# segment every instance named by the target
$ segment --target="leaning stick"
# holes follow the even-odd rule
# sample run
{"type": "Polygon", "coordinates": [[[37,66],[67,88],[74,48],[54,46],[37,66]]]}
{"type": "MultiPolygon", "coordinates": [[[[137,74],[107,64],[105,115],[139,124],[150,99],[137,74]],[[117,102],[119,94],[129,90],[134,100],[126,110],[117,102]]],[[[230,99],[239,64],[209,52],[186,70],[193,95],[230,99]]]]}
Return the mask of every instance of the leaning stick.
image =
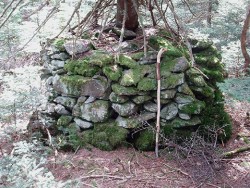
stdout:
{"type": "Polygon", "coordinates": [[[161,84],[160,67],[160,60],[162,55],[166,50],[167,52],[167,49],[161,48],[159,52],[158,53],[157,58],[156,69],[157,89],[157,113],[156,130],[156,137],[155,152],[157,159],[159,156],[159,141],[160,125],[160,107],[161,109],[160,100],[161,84]]]}

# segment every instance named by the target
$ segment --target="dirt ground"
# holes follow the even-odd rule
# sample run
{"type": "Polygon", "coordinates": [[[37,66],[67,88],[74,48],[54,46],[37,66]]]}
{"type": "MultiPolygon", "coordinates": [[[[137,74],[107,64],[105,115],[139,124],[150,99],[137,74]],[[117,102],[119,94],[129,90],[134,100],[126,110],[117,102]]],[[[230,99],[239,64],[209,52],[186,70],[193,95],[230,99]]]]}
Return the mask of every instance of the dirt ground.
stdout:
{"type": "MultiPolygon", "coordinates": [[[[174,188],[175,187],[217,187],[250,188],[250,151],[240,153],[230,158],[214,158],[215,162],[207,161],[200,155],[190,155],[186,158],[181,157],[174,152],[163,152],[160,158],[155,158],[154,152],[140,152],[132,148],[122,148],[109,152],[100,150],[95,148],[85,149],[81,149],[75,153],[58,152],[56,156],[54,155],[50,156],[48,168],[52,171],[54,176],[59,180],[77,179],[81,183],[82,187],[97,187],[101,188],[112,187],[130,188],[135,187],[141,188],[166,187],[174,188]]],[[[232,138],[225,144],[218,147],[221,152],[227,151],[247,145],[250,137],[239,135],[244,130],[250,130],[250,125],[246,113],[250,108],[250,104],[246,102],[236,102],[227,105],[226,108],[233,120],[233,124],[234,130],[232,138]]]]}

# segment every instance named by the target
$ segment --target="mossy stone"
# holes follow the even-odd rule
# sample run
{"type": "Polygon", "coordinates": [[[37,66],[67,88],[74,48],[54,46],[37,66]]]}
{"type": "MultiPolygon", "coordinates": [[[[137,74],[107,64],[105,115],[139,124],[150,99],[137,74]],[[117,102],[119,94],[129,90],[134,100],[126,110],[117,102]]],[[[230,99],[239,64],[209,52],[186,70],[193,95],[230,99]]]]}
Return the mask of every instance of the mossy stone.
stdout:
{"type": "Polygon", "coordinates": [[[144,130],[140,132],[138,137],[135,142],[135,144],[136,148],[142,151],[150,151],[154,150],[155,144],[155,134],[152,130],[146,129],[148,130],[144,130]]]}
{"type": "Polygon", "coordinates": [[[173,74],[171,75],[167,78],[162,79],[161,82],[161,88],[162,90],[167,89],[172,89],[184,83],[185,79],[184,78],[184,74],[182,73],[178,74],[173,74]]]}
{"type": "Polygon", "coordinates": [[[116,93],[112,92],[109,97],[109,100],[113,103],[124,103],[128,101],[129,100],[128,96],[114,94],[116,93]]]}
{"type": "Polygon", "coordinates": [[[206,131],[211,129],[213,130],[217,130],[219,134],[219,139],[223,140],[227,140],[231,137],[232,133],[232,124],[229,115],[225,112],[224,105],[224,98],[221,91],[216,87],[215,90],[215,95],[214,100],[212,103],[210,98],[206,102],[206,107],[203,111],[201,115],[202,115],[202,126],[204,129],[202,130],[206,132],[206,131]]]}
{"type": "Polygon", "coordinates": [[[57,121],[57,126],[59,127],[61,127],[59,126],[64,127],[68,126],[73,119],[73,117],[71,116],[62,115],[57,121]]]}
{"type": "Polygon", "coordinates": [[[148,43],[149,45],[150,46],[155,49],[158,50],[161,48],[166,48],[167,50],[164,54],[164,56],[181,57],[183,55],[181,51],[177,48],[169,41],[168,40],[163,38],[159,36],[151,36],[149,39],[148,43]]]}
{"type": "Polygon", "coordinates": [[[134,68],[138,67],[138,63],[129,56],[121,54],[118,56],[117,62],[119,65],[124,66],[128,68],[134,68]]]}
{"type": "Polygon", "coordinates": [[[192,49],[193,53],[197,53],[205,50],[209,48],[213,45],[213,42],[212,41],[202,40],[198,40],[194,39],[192,40],[191,38],[190,42],[192,46],[192,49]]]}
{"type": "Polygon", "coordinates": [[[194,97],[194,95],[192,91],[189,87],[187,83],[186,82],[184,83],[183,84],[179,86],[177,90],[178,90],[178,92],[188,95],[194,97]]]}
{"type": "Polygon", "coordinates": [[[102,69],[104,74],[111,80],[114,81],[118,81],[119,79],[122,75],[122,68],[117,65],[111,65],[103,67],[103,69],[102,69]]]}
{"type": "Polygon", "coordinates": [[[179,109],[181,113],[190,114],[188,115],[195,114],[200,114],[201,112],[205,107],[205,102],[203,101],[196,100],[196,101],[189,103],[184,104],[180,104],[178,105],[178,109],[179,109]]]}
{"type": "Polygon", "coordinates": [[[202,122],[199,117],[195,116],[193,117],[189,120],[185,120],[178,118],[173,119],[170,123],[169,121],[169,123],[172,127],[176,129],[177,128],[182,128],[193,127],[197,125],[200,125],[202,122]]]}
{"type": "Polygon", "coordinates": [[[92,51],[92,53],[94,53],[89,56],[89,61],[90,65],[96,65],[100,67],[106,66],[112,64],[114,62],[114,58],[113,55],[108,54],[107,52],[103,52],[96,50],[92,51]]]}
{"type": "Polygon", "coordinates": [[[138,84],[137,88],[141,91],[147,91],[156,90],[157,88],[157,83],[156,79],[149,78],[145,77],[146,78],[141,79],[138,84]]]}
{"type": "Polygon", "coordinates": [[[98,148],[102,150],[106,150],[109,151],[114,149],[122,145],[126,142],[127,135],[129,131],[121,127],[118,127],[114,121],[113,122],[109,121],[110,122],[102,123],[97,123],[94,125],[94,129],[90,131],[84,131],[83,135],[82,133],[82,138],[85,142],[89,143],[98,148]]]}
{"type": "Polygon", "coordinates": [[[200,99],[202,95],[204,97],[207,98],[214,98],[214,89],[211,87],[207,85],[204,87],[190,86],[190,89],[194,92],[197,97],[198,95],[200,99]]]}
{"type": "Polygon", "coordinates": [[[145,95],[140,95],[142,96],[137,96],[133,97],[132,101],[137,104],[142,104],[146,102],[147,101],[151,100],[153,98],[151,96],[145,95]]]}
{"type": "Polygon", "coordinates": [[[215,69],[201,68],[202,72],[209,77],[209,81],[211,84],[211,81],[214,86],[216,83],[217,82],[222,82],[224,81],[224,77],[225,71],[223,71],[213,68],[215,69]]]}
{"type": "Polygon", "coordinates": [[[191,76],[193,77],[189,77],[188,81],[192,83],[191,84],[196,86],[199,87],[205,87],[207,84],[203,77],[204,76],[191,76]]]}
{"type": "Polygon", "coordinates": [[[100,73],[100,68],[96,66],[90,65],[87,59],[80,59],[78,60],[69,60],[65,66],[64,67],[65,70],[71,74],[76,75],[81,75],[87,77],[92,77],[98,73],[99,71],[100,73]]]}
{"type": "Polygon", "coordinates": [[[123,73],[120,83],[123,86],[132,86],[132,85],[136,86],[136,85],[143,77],[144,76],[141,70],[142,69],[136,68],[134,69],[125,70],[123,73]]]}
{"type": "Polygon", "coordinates": [[[114,93],[118,95],[137,95],[139,91],[138,92],[137,88],[133,87],[125,87],[118,84],[114,84],[111,86],[114,93]]]}
{"type": "Polygon", "coordinates": [[[60,51],[65,51],[64,42],[65,44],[65,39],[63,39],[57,38],[59,39],[55,39],[55,41],[51,44],[60,51]]]}

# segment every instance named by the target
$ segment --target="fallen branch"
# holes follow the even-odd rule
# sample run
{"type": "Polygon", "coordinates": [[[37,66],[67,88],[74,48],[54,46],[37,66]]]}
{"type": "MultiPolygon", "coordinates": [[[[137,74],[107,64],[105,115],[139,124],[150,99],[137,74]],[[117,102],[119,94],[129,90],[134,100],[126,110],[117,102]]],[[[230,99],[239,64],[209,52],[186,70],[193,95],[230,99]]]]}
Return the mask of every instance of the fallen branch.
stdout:
{"type": "Polygon", "coordinates": [[[231,157],[236,154],[250,150],[250,144],[249,144],[246,146],[237,148],[237,149],[227,152],[223,153],[222,156],[223,158],[227,158],[231,157]]]}

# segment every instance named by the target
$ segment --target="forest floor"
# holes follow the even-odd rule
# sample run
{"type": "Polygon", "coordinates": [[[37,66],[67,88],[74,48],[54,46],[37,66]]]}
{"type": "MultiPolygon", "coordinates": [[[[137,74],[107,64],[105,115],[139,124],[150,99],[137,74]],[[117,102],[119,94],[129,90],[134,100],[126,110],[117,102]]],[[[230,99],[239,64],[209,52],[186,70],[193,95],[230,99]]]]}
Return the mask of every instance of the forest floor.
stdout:
{"type": "MultiPolygon", "coordinates": [[[[232,187],[248,188],[250,184],[250,150],[235,155],[229,158],[225,158],[219,157],[223,152],[233,150],[240,147],[249,146],[250,138],[250,121],[249,117],[250,103],[246,101],[238,101],[226,95],[226,110],[229,114],[233,123],[233,134],[231,138],[227,143],[218,145],[214,151],[207,149],[205,144],[202,150],[192,146],[188,155],[183,157],[181,152],[176,152],[162,149],[160,158],[155,158],[154,152],[142,152],[138,151],[132,147],[126,148],[120,148],[115,151],[102,151],[98,149],[89,147],[90,148],[81,149],[76,152],[66,152],[54,150],[51,154],[47,156],[47,162],[45,166],[53,175],[57,181],[75,180],[75,187],[96,187],[101,188],[112,187],[142,187],[146,188],[155,187],[232,187]]],[[[1,108],[1,125],[0,132],[3,136],[3,130],[9,130],[9,136],[12,138],[0,137],[0,159],[7,155],[11,155],[14,146],[13,144],[26,138],[21,130],[25,130],[24,125],[27,125],[30,116],[37,106],[44,100],[42,83],[39,77],[41,66],[35,63],[29,65],[13,67],[9,70],[1,71],[0,84],[0,97],[2,101],[1,108]],[[13,95],[15,100],[10,102],[8,97],[13,95]],[[16,129],[10,129],[14,125],[16,129]],[[14,82],[14,80],[19,80],[19,82],[14,82]],[[23,126],[20,129],[19,125],[23,126]]],[[[1,181],[0,185],[4,185],[1,181]]]]}

